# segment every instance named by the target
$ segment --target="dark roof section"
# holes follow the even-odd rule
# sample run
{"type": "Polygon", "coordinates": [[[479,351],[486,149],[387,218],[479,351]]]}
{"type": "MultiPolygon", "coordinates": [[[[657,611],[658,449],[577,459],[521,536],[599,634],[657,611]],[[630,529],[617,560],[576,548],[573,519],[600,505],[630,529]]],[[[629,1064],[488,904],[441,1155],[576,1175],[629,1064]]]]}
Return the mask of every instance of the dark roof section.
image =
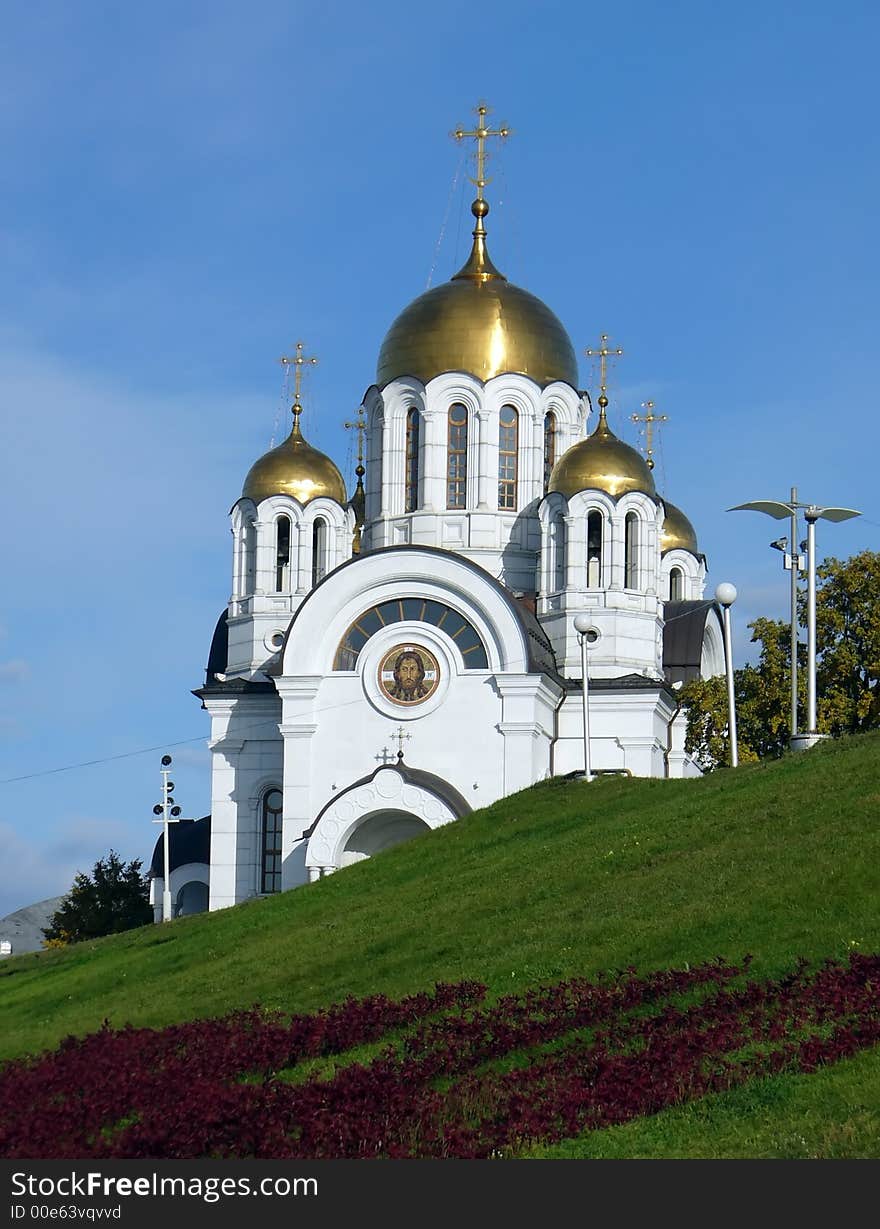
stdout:
{"type": "Polygon", "coordinates": [[[311,836],[324,813],[340,798],[352,791],[371,782],[382,771],[386,769],[396,772],[401,776],[406,784],[411,784],[428,790],[445,801],[458,818],[471,813],[472,809],[464,797],[451,785],[441,778],[427,771],[411,768],[400,760],[397,764],[381,764],[373,773],[356,781],[329,801],[322,809],[311,825],[303,831],[302,837],[307,838],[311,836]]]}
{"type": "MultiPolygon", "coordinates": [[[[170,845],[170,871],[188,863],[210,864],[211,815],[196,820],[181,820],[175,823],[169,823],[170,845]]],[[[150,866],[149,877],[164,878],[164,834],[160,834],[155,845],[150,866]]]]}
{"type": "Polygon", "coordinates": [[[378,548],[353,557],[340,565],[327,575],[310,592],[299,606],[288,627],[281,653],[283,658],[288,638],[295,633],[297,619],[315,593],[343,569],[361,564],[380,554],[409,552],[447,557],[452,556],[461,564],[477,573],[503,596],[525,634],[528,656],[529,672],[548,673],[556,678],[560,678],[551,644],[536,617],[499,581],[478,564],[455,551],[424,545],[405,544],[378,548]]]}
{"type": "Polygon", "coordinates": [[[228,661],[228,611],[225,607],[216,624],[211,643],[206,670],[205,686],[210,687],[214,681],[214,676],[219,673],[225,673],[228,661]]]}
{"type": "Polygon", "coordinates": [[[270,679],[260,680],[252,680],[236,677],[220,681],[216,680],[202,688],[195,689],[190,693],[201,699],[208,695],[219,695],[230,694],[234,695],[247,694],[266,694],[277,695],[275,684],[270,679]]]}
{"type": "MultiPolygon", "coordinates": [[[[636,673],[609,678],[605,677],[589,678],[589,692],[616,691],[642,691],[669,692],[669,685],[667,681],[652,678],[636,673]]],[[[582,688],[582,680],[577,677],[571,677],[564,680],[566,690],[580,692],[582,688]]]]}
{"type": "Polygon", "coordinates": [[[700,668],[706,621],[710,610],[720,611],[715,602],[709,601],[690,601],[665,602],[664,613],[665,622],[663,633],[663,662],[664,672],[669,683],[687,682],[700,677],[700,668]]]}

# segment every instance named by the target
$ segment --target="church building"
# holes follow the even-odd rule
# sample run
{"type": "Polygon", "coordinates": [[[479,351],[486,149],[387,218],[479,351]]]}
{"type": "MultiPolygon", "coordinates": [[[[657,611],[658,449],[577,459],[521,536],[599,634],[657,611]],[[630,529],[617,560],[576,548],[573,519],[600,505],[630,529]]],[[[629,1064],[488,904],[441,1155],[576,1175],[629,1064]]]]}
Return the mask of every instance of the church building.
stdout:
{"type": "MultiPolygon", "coordinates": [[[[302,345],[292,359],[296,391],[290,436],[252,464],[232,509],[232,593],[214,631],[204,685],[195,692],[211,719],[212,784],[210,817],[171,826],[171,889],[176,913],[215,909],[308,883],[549,777],[583,771],[585,758],[581,633],[587,642],[591,771],[674,778],[700,773],[684,749],[685,719],[676,693],[683,681],[724,672],[723,640],[718,609],[703,596],[707,564],[689,519],[656,489],[652,462],[613,434],[607,422],[606,362],[615,353],[604,334],[597,351],[602,379],[596,409],[579,385],[576,355],[564,326],[545,304],[498,272],[487,253],[484,142],[491,133],[482,107],[476,129],[477,161],[472,250],[452,280],[415,298],[393,321],[379,351],[375,376],[359,410],[357,482],[350,498],[337,464],[306,441],[300,428],[302,345]]],[[[153,861],[153,900],[161,917],[163,850],[161,837],[153,861]]]]}

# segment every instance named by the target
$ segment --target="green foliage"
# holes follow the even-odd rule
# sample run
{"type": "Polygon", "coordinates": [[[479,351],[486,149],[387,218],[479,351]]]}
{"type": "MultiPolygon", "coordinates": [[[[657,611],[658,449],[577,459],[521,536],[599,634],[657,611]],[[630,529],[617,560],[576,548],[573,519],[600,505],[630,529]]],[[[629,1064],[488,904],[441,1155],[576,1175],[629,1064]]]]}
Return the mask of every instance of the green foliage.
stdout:
{"type": "Polygon", "coordinates": [[[147,879],[141,874],[141,861],[137,859],[125,865],[112,848],[107,856],[96,863],[91,877],[83,873],[77,873],[72,887],[51,919],[49,927],[43,930],[45,947],[55,947],[126,931],[153,922],[153,913],[149,903],[149,887],[147,879]]]}
{"type": "MultiPolygon", "coordinates": [[[[817,715],[819,731],[835,735],[861,732],[880,727],[880,553],[864,551],[843,562],[829,557],[817,569],[817,715]]],[[[761,617],[748,625],[752,632],[751,642],[760,645],[758,662],[734,671],[740,763],[778,757],[787,749],[790,732],[790,623],[761,617]]],[[[722,678],[692,681],[682,692],[681,701],[687,706],[688,724],[685,748],[709,769],[728,763],[726,681],[722,678]]],[[[798,650],[800,714],[806,708],[806,645],[801,643],[798,650]]],[[[806,593],[800,593],[799,624],[806,627],[806,593]]]]}
{"type": "MultiPolygon", "coordinates": [[[[790,623],[760,617],[748,625],[752,633],[751,642],[760,645],[759,662],[734,671],[739,761],[745,763],[767,758],[778,758],[787,747],[790,729],[790,623]]],[[[710,679],[691,681],[682,692],[682,701],[687,707],[688,722],[686,749],[704,765],[713,768],[728,763],[727,730],[728,715],[726,681],[723,676],[710,679]]],[[[801,670],[799,677],[799,694],[805,698],[806,674],[801,670]]],[[[799,645],[799,665],[806,666],[805,648],[799,645]]]]}
{"type": "Polygon", "coordinates": [[[820,729],[833,734],[860,732],[880,726],[880,553],[866,550],[842,562],[833,557],[828,558],[817,568],[817,683],[820,729]]]}

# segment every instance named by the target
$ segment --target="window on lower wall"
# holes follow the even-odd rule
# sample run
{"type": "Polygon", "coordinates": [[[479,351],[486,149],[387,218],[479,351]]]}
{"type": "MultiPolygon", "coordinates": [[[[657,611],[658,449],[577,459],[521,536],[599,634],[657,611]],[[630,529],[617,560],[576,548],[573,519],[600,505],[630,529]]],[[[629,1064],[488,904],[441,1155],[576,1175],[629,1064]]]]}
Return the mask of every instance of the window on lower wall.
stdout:
{"type": "Polygon", "coordinates": [[[260,891],[264,894],[281,891],[282,881],[281,861],[282,857],[282,793],[278,788],[272,788],[265,793],[261,806],[261,827],[262,839],[260,891]]]}

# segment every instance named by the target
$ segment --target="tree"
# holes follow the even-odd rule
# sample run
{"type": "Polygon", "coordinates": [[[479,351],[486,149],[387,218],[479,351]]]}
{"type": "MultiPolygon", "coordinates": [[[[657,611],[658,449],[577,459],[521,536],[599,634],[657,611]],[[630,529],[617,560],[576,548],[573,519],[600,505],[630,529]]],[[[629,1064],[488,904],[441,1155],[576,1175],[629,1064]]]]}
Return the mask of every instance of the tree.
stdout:
{"type": "MultiPolygon", "coordinates": [[[[762,617],[749,624],[752,642],[760,645],[758,664],[746,666],[734,671],[734,690],[737,713],[739,759],[741,763],[780,756],[787,747],[790,730],[790,624],[762,617]]],[[[704,680],[693,680],[682,692],[682,701],[687,707],[688,723],[685,748],[707,767],[717,767],[728,762],[727,728],[728,708],[726,680],[723,676],[704,680]]],[[[806,680],[802,669],[799,675],[799,692],[803,701],[806,693],[806,680]]],[[[805,649],[800,645],[799,665],[806,666],[805,649]]]]}
{"type": "MultiPolygon", "coordinates": [[[[817,567],[817,717],[819,732],[834,734],[856,732],[880,726],[880,552],[863,551],[843,563],[830,557],[817,567]]],[[[781,756],[787,748],[790,731],[790,624],[761,617],[748,625],[752,632],[752,642],[761,644],[758,665],[748,665],[734,672],[740,762],[781,756]]],[[[688,724],[686,747],[705,767],[714,768],[727,762],[727,698],[724,678],[692,681],[682,692],[682,702],[687,706],[688,724]]],[[[806,701],[806,645],[799,644],[799,702],[804,713],[806,701]]],[[[806,594],[800,593],[799,625],[806,624],[806,594]]]]}
{"type": "Polygon", "coordinates": [[[816,628],[817,640],[817,690],[819,698],[819,729],[832,734],[855,733],[880,726],[880,553],[866,550],[842,562],[832,556],[824,560],[817,570],[816,628]]]}
{"type": "Polygon", "coordinates": [[[111,848],[107,857],[96,862],[91,877],[83,873],[77,874],[70,892],[65,896],[43,933],[46,945],[56,946],[121,932],[153,922],[153,912],[149,902],[149,882],[141,873],[141,859],[125,864],[111,848]]]}

